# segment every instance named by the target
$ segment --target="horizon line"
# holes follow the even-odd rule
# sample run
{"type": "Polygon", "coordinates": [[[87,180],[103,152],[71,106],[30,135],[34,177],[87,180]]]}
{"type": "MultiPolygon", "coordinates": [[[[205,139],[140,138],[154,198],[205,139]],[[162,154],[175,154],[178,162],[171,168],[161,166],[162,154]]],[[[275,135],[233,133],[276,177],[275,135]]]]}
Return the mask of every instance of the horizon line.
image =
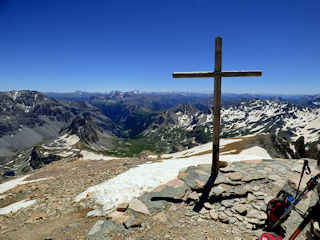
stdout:
{"type": "MultiPolygon", "coordinates": [[[[109,94],[114,92],[127,93],[135,93],[139,94],[148,93],[171,94],[195,94],[214,95],[208,91],[186,91],[168,90],[164,91],[146,90],[140,90],[136,89],[132,90],[123,90],[115,89],[117,90],[96,91],[85,91],[81,90],[65,91],[59,91],[55,90],[47,91],[35,90],[27,89],[23,89],[17,90],[14,89],[10,90],[0,90],[0,92],[24,91],[34,91],[39,92],[45,94],[70,94],[75,93],[96,94],[109,94]]],[[[242,93],[230,92],[226,91],[221,93],[225,95],[231,94],[229,95],[255,95],[276,96],[311,96],[320,95],[320,93],[312,93],[314,94],[308,93],[270,93],[272,92],[266,93],[252,93],[246,92],[242,93]]]]}

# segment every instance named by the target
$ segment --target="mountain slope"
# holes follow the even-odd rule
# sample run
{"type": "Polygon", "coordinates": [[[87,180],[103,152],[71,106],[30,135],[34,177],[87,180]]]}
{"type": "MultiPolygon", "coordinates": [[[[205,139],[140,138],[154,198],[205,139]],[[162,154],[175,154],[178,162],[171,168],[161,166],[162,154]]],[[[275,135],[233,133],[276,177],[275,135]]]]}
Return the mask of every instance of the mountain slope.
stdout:
{"type": "MultiPolygon", "coordinates": [[[[294,142],[303,135],[305,143],[313,143],[319,140],[320,134],[320,110],[319,106],[311,106],[309,107],[291,104],[285,102],[255,99],[251,100],[243,101],[238,104],[222,107],[221,112],[221,137],[232,137],[261,134],[263,133],[279,135],[281,137],[286,137],[289,144],[294,142]]],[[[169,151],[173,151],[207,142],[211,139],[212,127],[212,115],[211,111],[201,111],[191,105],[182,104],[182,105],[159,114],[155,121],[143,132],[143,136],[150,137],[157,137],[159,139],[159,145],[166,145],[169,151]]]]}
{"type": "Polygon", "coordinates": [[[117,132],[117,128],[113,122],[104,115],[100,113],[98,109],[87,103],[79,102],[59,102],[55,99],[49,98],[38,92],[25,90],[25,91],[0,92],[0,156],[11,156],[15,154],[15,152],[28,148],[40,143],[52,140],[59,136],[60,129],[70,122],[76,115],[88,115],[92,117],[103,130],[110,134],[117,132]]]}

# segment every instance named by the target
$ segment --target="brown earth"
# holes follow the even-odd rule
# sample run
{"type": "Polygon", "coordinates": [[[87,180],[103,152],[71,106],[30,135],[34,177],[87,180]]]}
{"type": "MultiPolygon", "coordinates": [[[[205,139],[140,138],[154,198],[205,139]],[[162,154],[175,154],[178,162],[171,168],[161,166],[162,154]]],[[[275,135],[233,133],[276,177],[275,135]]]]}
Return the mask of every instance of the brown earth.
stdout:
{"type": "MultiPolygon", "coordinates": [[[[54,162],[40,169],[33,171],[30,176],[25,180],[34,180],[42,178],[49,178],[41,181],[18,186],[0,195],[0,208],[4,207],[15,202],[26,199],[36,199],[37,203],[27,208],[24,208],[15,213],[6,215],[0,215],[0,240],[15,240],[19,239],[28,240],[45,240],[43,239],[75,240],[86,239],[88,233],[92,227],[99,219],[98,217],[86,217],[86,214],[94,207],[94,203],[87,200],[77,203],[73,202],[74,198],[89,187],[98,184],[116,176],[123,172],[140,164],[151,161],[156,162],[160,160],[141,158],[116,159],[109,161],[98,161],[70,160],[66,159],[54,162]]],[[[175,204],[164,212],[172,224],[165,224],[153,219],[146,222],[147,229],[138,230],[128,236],[128,239],[154,239],[173,239],[165,232],[174,233],[175,239],[228,239],[227,235],[230,235],[231,228],[227,225],[213,221],[208,217],[199,218],[185,215],[190,212],[191,207],[184,204],[175,204]],[[150,238],[143,237],[148,235],[150,238]]],[[[241,141],[224,146],[221,150],[222,153],[232,150],[239,152],[258,139],[249,137],[241,139],[241,141]]],[[[196,155],[208,154],[211,151],[205,151],[196,155]]]]}
{"type": "Polygon", "coordinates": [[[26,200],[36,199],[37,203],[28,208],[24,208],[15,213],[4,215],[0,215],[0,240],[11,240],[22,239],[26,240],[61,239],[85,239],[88,232],[93,225],[97,220],[97,218],[87,218],[86,215],[91,208],[87,204],[81,203],[74,203],[73,200],[78,194],[84,191],[89,187],[98,184],[119,174],[137,165],[148,161],[145,159],[129,158],[131,159],[117,159],[109,161],[91,161],[77,160],[73,161],[63,160],[53,163],[35,171],[25,180],[35,180],[41,178],[49,178],[45,180],[18,186],[4,193],[0,199],[0,208],[21,200],[28,199],[26,200]]]}

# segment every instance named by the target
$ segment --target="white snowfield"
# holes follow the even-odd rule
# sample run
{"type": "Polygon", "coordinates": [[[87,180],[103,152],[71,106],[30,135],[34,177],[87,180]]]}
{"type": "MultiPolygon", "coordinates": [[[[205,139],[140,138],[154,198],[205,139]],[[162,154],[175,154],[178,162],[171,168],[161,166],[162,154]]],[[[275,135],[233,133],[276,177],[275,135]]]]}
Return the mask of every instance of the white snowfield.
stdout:
{"type": "MultiPolygon", "coordinates": [[[[74,135],[65,134],[59,137],[51,143],[47,144],[42,144],[41,147],[48,150],[54,150],[58,149],[71,150],[74,145],[79,142],[80,138],[78,136],[74,135]]],[[[68,152],[67,150],[66,152],[68,152]]]]}
{"type": "Polygon", "coordinates": [[[84,160],[105,160],[109,161],[107,160],[117,159],[117,157],[114,157],[106,156],[102,154],[97,154],[93,152],[90,152],[85,150],[81,150],[80,154],[82,155],[82,158],[79,159],[84,160]]]}
{"type": "Polygon", "coordinates": [[[260,124],[256,125],[257,122],[263,122],[263,120],[267,120],[271,117],[276,117],[272,122],[272,124],[277,124],[277,122],[284,121],[282,128],[284,130],[294,129],[295,137],[292,137],[292,140],[296,140],[300,136],[304,136],[306,142],[316,141],[319,136],[317,131],[320,127],[320,108],[310,108],[306,107],[302,108],[290,104],[267,100],[256,100],[248,105],[242,104],[238,107],[233,106],[226,108],[222,108],[221,118],[228,124],[224,124],[226,133],[232,129],[239,129],[243,127],[252,132],[253,130],[255,135],[256,134],[263,132],[265,128],[264,124],[260,124]]]}
{"type": "Polygon", "coordinates": [[[14,179],[10,181],[0,184],[0,194],[1,194],[20,185],[36,182],[46,180],[49,178],[42,178],[34,180],[26,181],[24,180],[27,178],[32,175],[27,175],[25,176],[20,178],[14,179]]]}
{"type": "MultiPolygon", "coordinates": [[[[88,216],[99,216],[104,215],[110,212],[119,204],[124,202],[128,202],[134,198],[139,196],[145,192],[150,191],[162,184],[164,184],[173,179],[176,178],[180,170],[189,166],[201,164],[206,164],[211,163],[212,159],[211,153],[198,156],[189,156],[196,153],[200,153],[211,149],[212,144],[206,144],[183,152],[165,155],[168,157],[173,157],[173,158],[150,164],[143,164],[129,170],[115,177],[100,184],[90,187],[84,192],[78,195],[75,199],[76,202],[89,197],[95,200],[100,207],[88,213],[88,216]]],[[[259,147],[254,147],[235,155],[230,154],[222,155],[220,159],[224,161],[231,162],[247,160],[272,159],[265,150],[259,147]]],[[[221,144],[222,146],[239,140],[241,139],[222,139],[221,144]]]]}
{"type": "Polygon", "coordinates": [[[249,155],[253,157],[254,155],[257,159],[261,158],[266,159],[271,159],[271,158],[267,151],[263,148],[258,146],[254,146],[254,147],[249,148],[242,151],[241,150],[241,154],[245,155],[249,155]]]}
{"type": "Polygon", "coordinates": [[[36,200],[32,200],[26,201],[28,200],[23,200],[18,202],[17,202],[2,208],[0,208],[0,215],[5,215],[10,213],[14,213],[18,211],[22,208],[25,208],[30,206],[36,203],[36,200]]]}
{"type": "Polygon", "coordinates": [[[72,146],[77,143],[80,139],[78,136],[74,135],[72,135],[66,134],[62,136],[57,139],[56,141],[61,141],[61,140],[65,142],[65,145],[70,146],[72,146]]]}
{"type": "MultiPolygon", "coordinates": [[[[160,157],[165,158],[180,158],[189,156],[195,154],[210,150],[212,149],[212,143],[207,143],[202,145],[194,147],[190,149],[185,150],[180,152],[169,154],[164,154],[160,157]]],[[[239,138],[235,138],[233,139],[220,139],[220,148],[228,144],[241,141],[241,139],[239,138]]]]}
{"type": "MultiPolygon", "coordinates": [[[[271,127],[274,126],[277,130],[290,131],[296,134],[291,139],[295,141],[299,136],[304,136],[306,142],[318,141],[320,129],[320,107],[301,107],[291,104],[268,100],[251,100],[241,102],[239,105],[225,106],[221,108],[221,118],[224,124],[221,130],[221,134],[234,132],[237,135],[242,135],[241,130],[246,129],[250,133],[255,135],[263,133],[271,127]]],[[[172,128],[181,127],[187,130],[191,130],[200,125],[204,126],[212,122],[212,113],[192,113],[182,110],[175,113],[178,120],[177,125],[172,128]]],[[[313,102],[314,104],[319,106],[320,102],[313,102]]]]}

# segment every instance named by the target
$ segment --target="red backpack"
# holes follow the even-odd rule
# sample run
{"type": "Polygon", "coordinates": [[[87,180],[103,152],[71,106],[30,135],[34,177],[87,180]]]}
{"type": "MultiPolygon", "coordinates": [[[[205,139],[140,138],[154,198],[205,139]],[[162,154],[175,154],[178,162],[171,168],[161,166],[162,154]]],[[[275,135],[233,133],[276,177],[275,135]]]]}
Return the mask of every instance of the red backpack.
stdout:
{"type": "Polygon", "coordinates": [[[277,197],[271,200],[267,203],[266,213],[267,215],[267,225],[272,225],[277,222],[282,215],[292,203],[294,200],[293,196],[285,192],[283,192],[281,191],[277,196],[277,197]]]}
{"type": "Polygon", "coordinates": [[[274,234],[275,233],[264,233],[260,236],[259,240],[283,240],[283,238],[279,236],[274,234]]]}

